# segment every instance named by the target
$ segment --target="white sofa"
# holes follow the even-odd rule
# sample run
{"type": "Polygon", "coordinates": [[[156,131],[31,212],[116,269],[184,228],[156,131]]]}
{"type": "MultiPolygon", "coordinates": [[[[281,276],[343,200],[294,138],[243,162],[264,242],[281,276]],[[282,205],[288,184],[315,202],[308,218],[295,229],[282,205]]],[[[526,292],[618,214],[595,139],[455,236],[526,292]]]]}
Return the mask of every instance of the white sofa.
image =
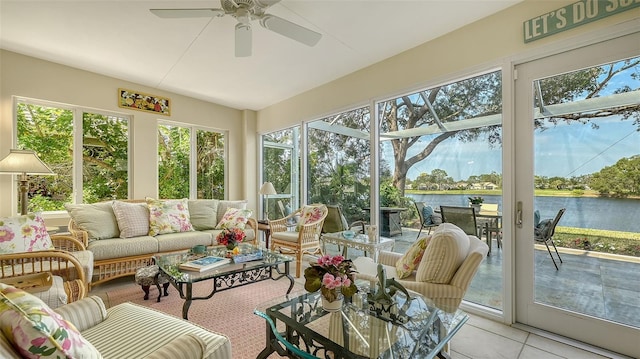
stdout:
{"type": "MultiPolygon", "coordinates": [[[[93,204],[70,205],[66,207],[71,217],[69,228],[72,236],[82,242],[93,255],[94,264],[93,277],[89,279],[91,287],[116,278],[135,274],[137,269],[149,265],[153,256],[158,254],[185,251],[197,245],[213,246],[217,244],[216,237],[223,229],[215,229],[228,208],[246,208],[246,201],[213,200],[187,200],[189,215],[189,220],[194,230],[163,234],[149,235],[149,233],[121,238],[121,233],[130,230],[122,227],[113,209],[113,201],[93,204]]],[[[257,224],[254,218],[249,218],[244,231],[246,235],[244,242],[257,243],[257,224]]],[[[146,204],[145,200],[125,200],[120,202],[142,207],[146,204]]],[[[130,220],[132,216],[124,214],[126,218],[130,220]]],[[[148,209],[145,220],[149,221],[148,209]]]]}

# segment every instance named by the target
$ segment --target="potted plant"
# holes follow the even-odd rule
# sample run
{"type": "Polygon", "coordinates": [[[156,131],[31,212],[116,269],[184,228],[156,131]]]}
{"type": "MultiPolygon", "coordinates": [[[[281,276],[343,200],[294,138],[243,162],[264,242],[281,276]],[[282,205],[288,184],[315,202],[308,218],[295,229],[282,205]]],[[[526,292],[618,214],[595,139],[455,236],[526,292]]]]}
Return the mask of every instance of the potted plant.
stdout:
{"type": "Polygon", "coordinates": [[[484,201],[484,200],[482,197],[478,196],[474,196],[472,197],[468,197],[470,203],[470,207],[472,207],[476,209],[476,212],[480,211],[481,205],[484,201]]]}
{"type": "Polygon", "coordinates": [[[305,283],[304,287],[307,291],[312,292],[321,291],[323,308],[328,311],[336,311],[341,308],[344,297],[352,297],[358,290],[355,284],[353,275],[355,271],[351,260],[346,259],[340,255],[333,256],[325,255],[319,258],[317,262],[313,263],[304,271],[305,283]]]}

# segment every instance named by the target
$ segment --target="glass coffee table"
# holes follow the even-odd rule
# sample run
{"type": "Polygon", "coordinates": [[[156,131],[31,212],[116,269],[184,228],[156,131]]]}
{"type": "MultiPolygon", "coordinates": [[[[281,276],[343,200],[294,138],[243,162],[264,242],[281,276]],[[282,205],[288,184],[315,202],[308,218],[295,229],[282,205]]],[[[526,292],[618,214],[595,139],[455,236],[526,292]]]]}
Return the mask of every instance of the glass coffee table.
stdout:
{"type": "MultiPolygon", "coordinates": [[[[416,294],[409,300],[401,293],[396,294],[396,304],[389,309],[393,319],[388,319],[370,310],[364,293],[358,293],[337,312],[328,312],[322,309],[320,293],[299,292],[282,298],[272,300],[256,308],[256,312],[263,313],[274,321],[279,333],[290,343],[303,351],[317,357],[346,358],[448,358],[445,348],[452,338],[468,319],[468,315],[460,310],[448,312],[438,308],[428,299],[416,294]]],[[[266,347],[256,358],[266,358],[275,351],[280,355],[293,357],[279,341],[267,323],[266,347]]]]}
{"type": "Polygon", "coordinates": [[[286,293],[290,293],[294,285],[294,279],[290,274],[290,263],[294,258],[273,251],[247,244],[240,244],[241,253],[252,253],[261,252],[262,259],[238,263],[233,262],[201,272],[181,270],[179,265],[202,256],[213,256],[226,257],[227,249],[223,246],[217,246],[209,248],[202,254],[185,253],[160,255],[154,257],[155,261],[159,268],[161,273],[166,276],[171,284],[179,292],[180,298],[185,300],[182,311],[183,318],[188,320],[188,311],[193,300],[203,300],[211,298],[215,293],[241,286],[269,279],[278,280],[284,277],[289,280],[290,284],[286,293]],[[212,281],[212,290],[207,296],[193,296],[193,284],[204,281],[212,281]]]}

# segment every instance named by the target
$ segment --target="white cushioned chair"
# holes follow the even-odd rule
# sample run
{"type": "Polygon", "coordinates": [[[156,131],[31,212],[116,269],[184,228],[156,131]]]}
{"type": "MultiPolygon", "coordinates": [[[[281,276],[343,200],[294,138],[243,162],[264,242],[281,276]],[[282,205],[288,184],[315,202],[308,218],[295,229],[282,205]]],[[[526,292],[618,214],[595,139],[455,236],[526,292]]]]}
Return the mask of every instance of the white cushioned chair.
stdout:
{"type": "MultiPolygon", "coordinates": [[[[55,309],[64,319],[72,323],[84,339],[90,343],[100,354],[102,358],[123,359],[135,358],[154,359],[174,358],[191,359],[225,359],[232,358],[230,339],[222,334],[216,333],[184,320],[176,318],[158,311],[130,303],[123,303],[107,309],[100,297],[91,296],[55,309]]],[[[22,358],[4,333],[0,332],[0,358],[22,358]]],[[[88,359],[96,356],[87,356],[88,359]]]]}
{"type": "MultiPolygon", "coordinates": [[[[401,278],[395,266],[406,254],[384,251],[380,252],[379,260],[386,272],[387,278],[394,278],[407,289],[417,292],[430,299],[441,309],[451,312],[458,308],[480,264],[488,252],[488,246],[476,237],[464,234],[459,228],[449,223],[444,223],[437,228],[430,237],[424,237],[428,243],[421,258],[416,256],[408,262],[418,262],[416,268],[409,272],[407,277],[401,278]]],[[[360,257],[354,260],[354,265],[357,269],[356,278],[368,280],[373,284],[377,282],[377,264],[370,257],[360,257]]],[[[411,252],[411,248],[407,253],[411,252]]]]}
{"type": "Polygon", "coordinates": [[[271,250],[288,250],[295,253],[296,261],[296,277],[300,277],[302,257],[305,253],[321,253],[320,236],[324,221],[328,213],[327,206],[323,204],[305,205],[291,214],[281,219],[269,221],[271,233],[271,250]],[[297,216],[301,217],[295,229],[289,225],[291,219],[297,216]]]}

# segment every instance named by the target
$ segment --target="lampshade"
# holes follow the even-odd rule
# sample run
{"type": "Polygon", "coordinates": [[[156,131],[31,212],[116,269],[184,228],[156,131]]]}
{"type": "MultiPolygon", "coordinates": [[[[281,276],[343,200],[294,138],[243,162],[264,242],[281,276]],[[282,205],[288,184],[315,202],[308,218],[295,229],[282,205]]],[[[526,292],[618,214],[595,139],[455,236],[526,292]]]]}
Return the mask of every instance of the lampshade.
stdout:
{"type": "Polygon", "coordinates": [[[277,193],[272,183],[270,182],[264,182],[259,191],[259,194],[266,195],[273,195],[277,194],[277,193]]]}
{"type": "Polygon", "coordinates": [[[30,150],[23,150],[11,149],[9,155],[0,161],[0,172],[8,174],[30,174],[49,175],[54,174],[48,167],[47,165],[38,158],[34,151],[30,150]]]}
{"type": "Polygon", "coordinates": [[[21,209],[21,214],[26,216],[28,207],[28,191],[29,187],[27,175],[29,174],[48,175],[54,175],[54,174],[45,163],[40,160],[33,150],[26,150],[10,149],[10,154],[0,161],[0,173],[11,174],[20,174],[19,183],[20,181],[21,209]]]}

